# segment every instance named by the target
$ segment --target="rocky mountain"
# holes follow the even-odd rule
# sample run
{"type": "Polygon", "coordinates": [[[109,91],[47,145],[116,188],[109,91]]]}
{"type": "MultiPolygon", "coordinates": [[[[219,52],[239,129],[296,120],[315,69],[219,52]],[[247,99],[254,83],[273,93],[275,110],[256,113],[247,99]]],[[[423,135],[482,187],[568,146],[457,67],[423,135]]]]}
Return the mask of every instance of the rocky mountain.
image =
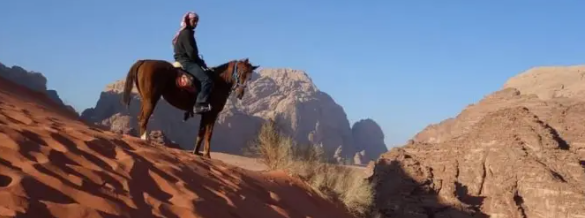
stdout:
{"type": "Polygon", "coordinates": [[[41,73],[32,71],[28,71],[21,67],[17,66],[8,67],[1,63],[0,64],[0,76],[13,82],[26,87],[35,91],[41,92],[47,95],[51,99],[57,103],[64,106],[71,111],[75,112],[75,109],[69,105],[66,105],[61,99],[58,94],[56,90],[47,89],[47,80],[41,73]]]}
{"type": "MultiPolygon", "coordinates": [[[[384,136],[379,125],[370,119],[356,123],[353,130],[343,109],[326,93],[319,90],[305,72],[291,69],[263,69],[253,76],[249,84],[244,97],[241,102],[231,97],[218,119],[212,140],[212,150],[236,154],[242,154],[242,150],[249,141],[254,138],[262,123],[268,119],[275,119],[280,125],[284,132],[290,135],[302,144],[321,145],[329,156],[335,158],[339,161],[365,163],[370,160],[375,160],[379,155],[387,150],[383,140],[384,136]]],[[[82,118],[88,121],[102,124],[114,131],[131,133],[136,127],[140,99],[135,95],[128,110],[120,103],[124,80],[119,80],[112,84],[107,85],[95,107],[85,110],[82,114],[82,118]]],[[[162,130],[169,139],[179,144],[184,148],[189,149],[193,147],[199,122],[199,116],[195,117],[186,122],[182,122],[183,113],[162,100],[158,104],[149,124],[149,130],[162,130]]]]}
{"type": "Polygon", "coordinates": [[[384,141],[384,134],[381,128],[374,120],[370,119],[363,119],[355,123],[354,123],[351,129],[353,138],[358,151],[359,151],[354,158],[354,163],[361,164],[367,164],[367,162],[362,162],[365,161],[376,160],[380,155],[388,151],[384,141]]]}
{"type": "Polygon", "coordinates": [[[456,117],[429,126],[419,133],[406,145],[383,154],[374,165],[373,174],[370,178],[376,185],[376,209],[387,217],[553,217],[558,218],[585,217],[585,102],[583,97],[585,88],[585,66],[565,67],[544,67],[531,69],[509,80],[502,89],[487,96],[476,104],[468,106],[456,117]]]}

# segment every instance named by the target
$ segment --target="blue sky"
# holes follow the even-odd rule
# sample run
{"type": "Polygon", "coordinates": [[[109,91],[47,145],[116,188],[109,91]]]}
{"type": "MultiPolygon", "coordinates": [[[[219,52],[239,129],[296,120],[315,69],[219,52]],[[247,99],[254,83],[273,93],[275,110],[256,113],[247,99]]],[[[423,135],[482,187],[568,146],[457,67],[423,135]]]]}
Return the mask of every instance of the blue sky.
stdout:
{"type": "Polygon", "coordinates": [[[60,96],[79,111],[94,106],[105,85],[123,77],[135,59],[148,58],[172,60],[171,40],[177,29],[182,15],[188,10],[197,11],[201,17],[197,33],[199,48],[209,65],[217,65],[232,59],[247,57],[254,63],[266,67],[289,67],[306,71],[321,90],[326,92],[343,106],[351,123],[363,118],[373,118],[383,127],[388,146],[401,144],[428,125],[455,116],[466,106],[499,89],[508,78],[535,66],[584,64],[585,60],[585,28],[583,28],[585,0],[526,0],[504,1],[423,0],[405,1],[377,0],[368,1],[330,0],[313,1],[305,0],[290,1],[258,0],[251,1],[231,0],[197,1],[111,0],[20,0],[0,2],[0,62],[10,66],[18,65],[30,70],[42,72],[49,80],[48,86],[58,91],[60,96]]]}

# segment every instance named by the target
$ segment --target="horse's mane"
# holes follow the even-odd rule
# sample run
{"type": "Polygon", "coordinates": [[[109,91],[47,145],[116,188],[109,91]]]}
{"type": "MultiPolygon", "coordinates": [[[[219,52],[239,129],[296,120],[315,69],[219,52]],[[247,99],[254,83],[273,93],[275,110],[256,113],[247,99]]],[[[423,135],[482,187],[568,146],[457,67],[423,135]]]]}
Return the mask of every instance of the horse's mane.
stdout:
{"type": "Polygon", "coordinates": [[[211,68],[211,70],[217,74],[221,74],[223,72],[228,68],[230,63],[232,62],[230,61],[225,63],[211,68]]]}

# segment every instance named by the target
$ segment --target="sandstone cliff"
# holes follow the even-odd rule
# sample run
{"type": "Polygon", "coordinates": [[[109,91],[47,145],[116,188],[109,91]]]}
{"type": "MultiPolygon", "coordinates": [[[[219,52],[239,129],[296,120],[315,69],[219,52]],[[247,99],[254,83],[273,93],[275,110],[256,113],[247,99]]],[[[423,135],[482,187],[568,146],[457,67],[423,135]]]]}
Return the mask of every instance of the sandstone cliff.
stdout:
{"type": "Polygon", "coordinates": [[[377,188],[377,210],[387,217],[554,217],[562,218],[585,217],[585,103],[583,99],[585,83],[585,66],[572,66],[568,67],[557,67],[535,68],[510,79],[501,90],[489,95],[476,104],[468,106],[456,117],[429,126],[415,136],[409,144],[386,153],[376,162],[372,178],[377,188]]]}
{"type": "Polygon", "coordinates": [[[19,66],[8,67],[1,63],[0,64],[0,76],[13,82],[26,87],[32,90],[44,93],[51,99],[57,103],[64,106],[69,110],[75,112],[74,108],[69,105],[66,105],[60,98],[56,90],[47,90],[47,80],[42,74],[38,72],[28,71],[19,66]]]}
{"type": "MultiPolygon", "coordinates": [[[[368,120],[364,125],[358,124],[358,130],[352,132],[350,124],[342,107],[335,102],[329,95],[319,90],[305,72],[291,69],[264,69],[255,74],[250,82],[242,102],[231,97],[218,119],[212,140],[212,150],[237,154],[241,154],[243,148],[248,141],[254,138],[262,122],[270,118],[277,120],[281,124],[284,131],[295,138],[299,143],[306,144],[322,145],[329,157],[335,157],[339,161],[352,161],[356,155],[359,163],[375,159],[386,150],[381,129],[373,120],[368,120]]],[[[120,103],[124,80],[107,85],[95,107],[85,110],[82,114],[82,119],[108,126],[114,131],[131,132],[137,127],[136,115],[139,110],[139,99],[135,96],[131,102],[131,106],[128,111],[120,103]]],[[[193,146],[199,121],[198,115],[183,124],[182,119],[182,112],[162,100],[158,104],[149,124],[149,130],[162,130],[171,140],[190,150],[193,146]]]]}
{"type": "Polygon", "coordinates": [[[508,80],[501,90],[487,96],[478,103],[467,107],[455,118],[448,119],[438,124],[430,125],[412,139],[418,142],[438,143],[460,136],[470,130],[472,126],[480,120],[487,114],[505,108],[520,106],[526,107],[544,121],[560,132],[563,139],[568,140],[575,152],[585,152],[585,140],[576,129],[585,129],[585,127],[574,122],[581,116],[575,110],[580,110],[578,104],[585,99],[585,66],[572,66],[568,67],[541,67],[531,69],[508,80]]]}

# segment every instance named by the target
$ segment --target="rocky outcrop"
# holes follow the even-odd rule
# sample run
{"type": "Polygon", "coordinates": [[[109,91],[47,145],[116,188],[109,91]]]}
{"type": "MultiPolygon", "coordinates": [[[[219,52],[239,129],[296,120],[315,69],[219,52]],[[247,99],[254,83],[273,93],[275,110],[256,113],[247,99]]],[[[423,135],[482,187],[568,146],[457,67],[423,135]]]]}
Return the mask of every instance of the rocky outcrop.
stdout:
{"type": "Polygon", "coordinates": [[[376,185],[376,209],[387,217],[555,217],[563,218],[585,216],[585,106],[580,89],[585,81],[574,75],[585,72],[582,66],[569,67],[535,68],[509,80],[501,90],[489,95],[476,104],[468,106],[458,116],[430,126],[414,137],[409,144],[382,155],[374,166],[373,174],[370,178],[376,185]],[[554,87],[565,87],[560,91],[550,91],[554,87]]]}
{"type": "Polygon", "coordinates": [[[172,148],[178,149],[182,148],[180,146],[169,139],[162,131],[158,130],[157,131],[153,131],[149,132],[149,137],[148,135],[150,142],[151,142],[157,145],[164,146],[172,148]]]}
{"type": "Polygon", "coordinates": [[[556,129],[563,138],[573,145],[571,149],[579,153],[585,153],[585,136],[581,136],[580,129],[585,131],[585,127],[577,122],[583,119],[577,111],[581,110],[579,105],[585,98],[585,87],[585,75],[585,66],[572,66],[568,67],[548,67],[534,68],[508,80],[501,90],[489,95],[476,104],[468,106],[457,117],[446,120],[438,124],[430,125],[412,139],[417,142],[428,143],[440,143],[452,138],[458,137],[468,132],[474,124],[483,118],[487,114],[505,108],[521,106],[528,108],[542,120],[556,129]]]}
{"type": "MultiPolygon", "coordinates": [[[[360,160],[375,160],[382,154],[387,152],[388,150],[384,141],[384,134],[381,128],[374,120],[370,119],[363,119],[353,124],[352,129],[351,127],[354,143],[359,151],[356,155],[358,155],[360,160]]],[[[363,164],[368,164],[366,163],[360,163],[363,164]]]]}
{"type": "Polygon", "coordinates": [[[120,113],[116,113],[110,117],[101,121],[100,123],[102,127],[103,126],[109,127],[110,131],[120,134],[126,134],[134,136],[138,136],[138,132],[137,129],[132,127],[130,123],[137,122],[137,120],[127,115],[124,115],[120,113]]]}
{"type": "Polygon", "coordinates": [[[539,67],[531,69],[516,76],[510,79],[505,83],[504,88],[515,88],[525,95],[529,95],[534,94],[543,100],[548,100],[562,97],[575,99],[585,97],[585,85],[585,65],[575,65],[577,66],[557,67],[539,67]]]}
{"type": "Polygon", "coordinates": [[[9,68],[0,62],[0,76],[1,76],[15,83],[26,87],[33,90],[43,92],[47,90],[46,83],[47,85],[47,80],[41,73],[32,71],[28,71],[23,68],[19,66],[13,66],[9,68]]]}
{"type": "MultiPolygon", "coordinates": [[[[412,139],[417,142],[434,143],[438,143],[446,141],[452,138],[458,137],[470,130],[471,126],[483,118],[486,114],[505,108],[519,106],[524,106],[532,109],[537,115],[542,110],[534,111],[536,107],[547,106],[536,95],[522,95],[517,89],[511,88],[507,88],[496,92],[486,97],[476,104],[468,105],[457,117],[444,120],[438,124],[434,124],[430,125],[422,131],[415,135],[416,136],[412,139]]],[[[550,109],[546,107],[543,111],[547,111],[550,109]]]]}
{"type": "Polygon", "coordinates": [[[32,90],[44,93],[51,99],[57,103],[65,107],[69,110],[75,112],[75,109],[69,105],[67,105],[62,101],[58,95],[57,91],[47,89],[47,80],[41,73],[32,71],[28,71],[21,67],[17,66],[8,67],[1,63],[0,64],[0,76],[13,82],[28,88],[32,90]]]}
{"type": "MultiPolygon", "coordinates": [[[[241,102],[231,97],[218,119],[212,139],[213,151],[218,151],[236,154],[242,154],[243,149],[250,140],[256,137],[257,132],[264,121],[268,119],[274,119],[281,125],[283,132],[291,136],[300,144],[322,145],[326,153],[331,157],[336,156],[339,161],[351,161],[357,152],[365,151],[366,155],[364,161],[375,160],[381,153],[379,148],[370,149],[368,145],[380,146],[379,141],[373,142],[362,139],[367,133],[363,133],[368,127],[358,131],[359,141],[354,141],[351,127],[343,108],[339,105],[327,94],[319,90],[305,72],[291,69],[265,69],[254,75],[241,102]],[[363,142],[371,144],[359,144],[363,142]]],[[[113,116],[128,116],[124,122],[128,122],[126,129],[136,128],[136,115],[139,110],[139,99],[135,96],[128,111],[120,103],[120,99],[124,81],[121,80],[107,86],[97,103],[95,108],[90,108],[82,113],[82,118],[89,121],[108,125],[113,129],[113,116]]],[[[168,137],[182,146],[189,149],[193,147],[199,122],[198,115],[184,123],[182,122],[183,112],[171,106],[161,98],[149,123],[149,130],[163,130],[168,137]]],[[[378,129],[373,128],[377,135],[371,136],[377,140],[384,137],[378,125],[378,129]]]]}
{"type": "Polygon", "coordinates": [[[569,145],[559,137],[557,132],[524,107],[516,107],[502,109],[487,115],[473,126],[467,134],[436,144],[426,144],[418,143],[395,149],[382,156],[375,168],[374,177],[376,177],[378,206],[387,217],[414,217],[405,214],[416,214],[422,217],[448,217],[463,213],[470,217],[474,215],[485,215],[507,217],[576,217],[585,215],[585,171],[581,165],[579,156],[569,150],[569,145]]]}

